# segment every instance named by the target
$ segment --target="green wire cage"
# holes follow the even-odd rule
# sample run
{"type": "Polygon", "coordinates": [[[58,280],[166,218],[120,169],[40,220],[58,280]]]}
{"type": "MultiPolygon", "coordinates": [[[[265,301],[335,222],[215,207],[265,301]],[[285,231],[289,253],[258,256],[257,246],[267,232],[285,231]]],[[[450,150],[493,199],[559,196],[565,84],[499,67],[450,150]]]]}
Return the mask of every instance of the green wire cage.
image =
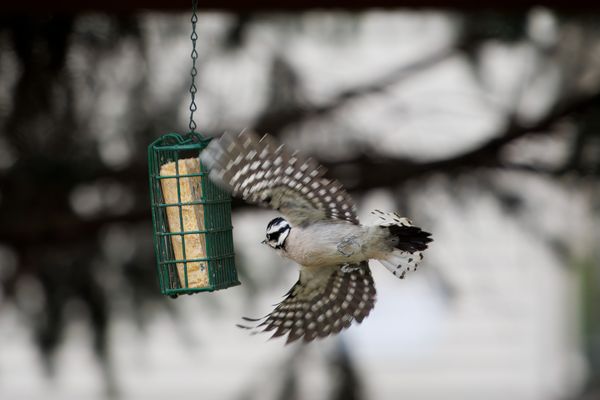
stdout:
{"type": "Polygon", "coordinates": [[[212,183],[208,178],[208,173],[203,167],[199,157],[200,152],[205,148],[210,140],[196,133],[191,133],[185,136],[172,133],[161,137],[148,146],[148,158],[154,243],[157,265],[158,280],[162,294],[171,296],[223,289],[240,284],[235,267],[231,217],[231,198],[229,194],[212,183]]]}

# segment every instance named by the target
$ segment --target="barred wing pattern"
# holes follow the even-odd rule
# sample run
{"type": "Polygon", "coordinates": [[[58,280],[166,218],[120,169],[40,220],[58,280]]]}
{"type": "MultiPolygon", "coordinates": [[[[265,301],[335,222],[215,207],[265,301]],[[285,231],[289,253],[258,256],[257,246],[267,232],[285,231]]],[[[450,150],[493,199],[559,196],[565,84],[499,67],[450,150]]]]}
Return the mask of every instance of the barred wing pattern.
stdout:
{"type": "Polygon", "coordinates": [[[233,194],[249,202],[278,210],[284,215],[292,225],[301,225],[324,219],[338,219],[357,224],[358,220],[356,215],[354,202],[339,182],[324,177],[325,169],[311,158],[301,156],[296,152],[290,152],[267,134],[261,138],[251,132],[242,132],[237,137],[226,133],[219,139],[213,140],[201,155],[202,162],[211,170],[210,178],[229,189],[233,194]]]}
{"type": "Polygon", "coordinates": [[[238,326],[248,329],[254,329],[256,333],[263,332],[273,332],[272,338],[288,335],[286,344],[301,339],[306,342],[336,334],[350,326],[353,320],[360,323],[367,317],[374,306],[376,299],[376,291],[367,261],[359,264],[345,264],[334,267],[322,267],[311,269],[303,267],[298,281],[287,294],[284,300],[268,315],[260,319],[253,319],[245,318],[245,320],[259,323],[256,327],[238,326]]]}

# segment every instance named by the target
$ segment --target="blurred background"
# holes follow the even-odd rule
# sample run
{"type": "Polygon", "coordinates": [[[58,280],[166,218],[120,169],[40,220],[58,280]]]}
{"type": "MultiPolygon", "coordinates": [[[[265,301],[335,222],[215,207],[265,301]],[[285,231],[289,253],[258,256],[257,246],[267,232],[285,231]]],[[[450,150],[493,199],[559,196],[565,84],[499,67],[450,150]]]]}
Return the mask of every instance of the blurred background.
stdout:
{"type": "Polygon", "coordinates": [[[375,261],[372,266],[379,297],[371,317],[340,335],[307,346],[283,344],[236,328],[241,316],[264,316],[297,279],[297,268],[259,244],[273,213],[234,202],[233,225],[241,286],[219,292],[169,299],[158,295],[152,246],[146,154],[147,145],[162,133],[187,131],[189,112],[191,5],[181,1],[34,2],[0,6],[0,399],[235,399],[354,400],[383,399],[600,399],[600,7],[581,1],[550,1],[546,7],[510,2],[436,1],[413,2],[361,1],[348,6],[340,2],[296,1],[270,8],[267,0],[253,5],[232,1],[201,3],[198,25],[198,130],[209,136],[249,129],[268,133],[321,161],[354,194],[363,222],[374,222],[368,212],[374,208],[400,211],[435,236],[421,268],[401,282],[375,261]]]}

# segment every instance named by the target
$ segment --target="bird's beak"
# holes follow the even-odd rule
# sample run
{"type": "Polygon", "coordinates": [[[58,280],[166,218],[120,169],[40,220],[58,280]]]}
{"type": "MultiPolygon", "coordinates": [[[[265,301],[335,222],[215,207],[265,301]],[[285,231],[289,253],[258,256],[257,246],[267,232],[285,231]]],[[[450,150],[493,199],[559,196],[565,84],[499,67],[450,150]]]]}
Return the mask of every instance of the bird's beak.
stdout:
{"type": "Polygon", "coordinates": [[[267,243],[266,239],[262,241],[261,244],[266,245],[267,243]]]}

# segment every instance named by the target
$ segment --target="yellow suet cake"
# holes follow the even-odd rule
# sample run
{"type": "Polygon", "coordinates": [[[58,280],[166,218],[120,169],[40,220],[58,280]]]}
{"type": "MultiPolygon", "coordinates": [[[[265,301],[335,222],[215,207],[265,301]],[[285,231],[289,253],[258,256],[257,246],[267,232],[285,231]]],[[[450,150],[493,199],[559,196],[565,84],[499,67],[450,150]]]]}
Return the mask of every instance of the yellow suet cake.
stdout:
{"type": "MultiPolygon", "coordinates": [[[[188,203],[201,200],[202,194],[201,176],[186,177],[160,179],[165,204],[175,204],[166,208],[168,224],[170,232],[182,232],[182,235],[172,235],[171,240],[176,260],[206,258],[206,239],[204,233],[185,233],[189,232],[204,231],[204,208],[202,204],[178,205],[177,203],[188,203]],[[180,208],[183,225],[183,230],[180,224],[180,208]],[[183,248],[185,243],[185,255],[183,248]],[[179,184],[179,196],[178,193],[178,182],[179,184]]],[[[176,264],[180,283],[183,288],[196,288],[209,286],[207,261],[192,261],[187,263],[180,262],[176,264]],[[186,264],[188,285],[185,284],[185,277],[186,264]]],[[[195,174],[200,174],[200,167],[199,158],[178,159],[177,163],[171,162],[161,165],[160,176],[169,176],[195,174]]]]}

